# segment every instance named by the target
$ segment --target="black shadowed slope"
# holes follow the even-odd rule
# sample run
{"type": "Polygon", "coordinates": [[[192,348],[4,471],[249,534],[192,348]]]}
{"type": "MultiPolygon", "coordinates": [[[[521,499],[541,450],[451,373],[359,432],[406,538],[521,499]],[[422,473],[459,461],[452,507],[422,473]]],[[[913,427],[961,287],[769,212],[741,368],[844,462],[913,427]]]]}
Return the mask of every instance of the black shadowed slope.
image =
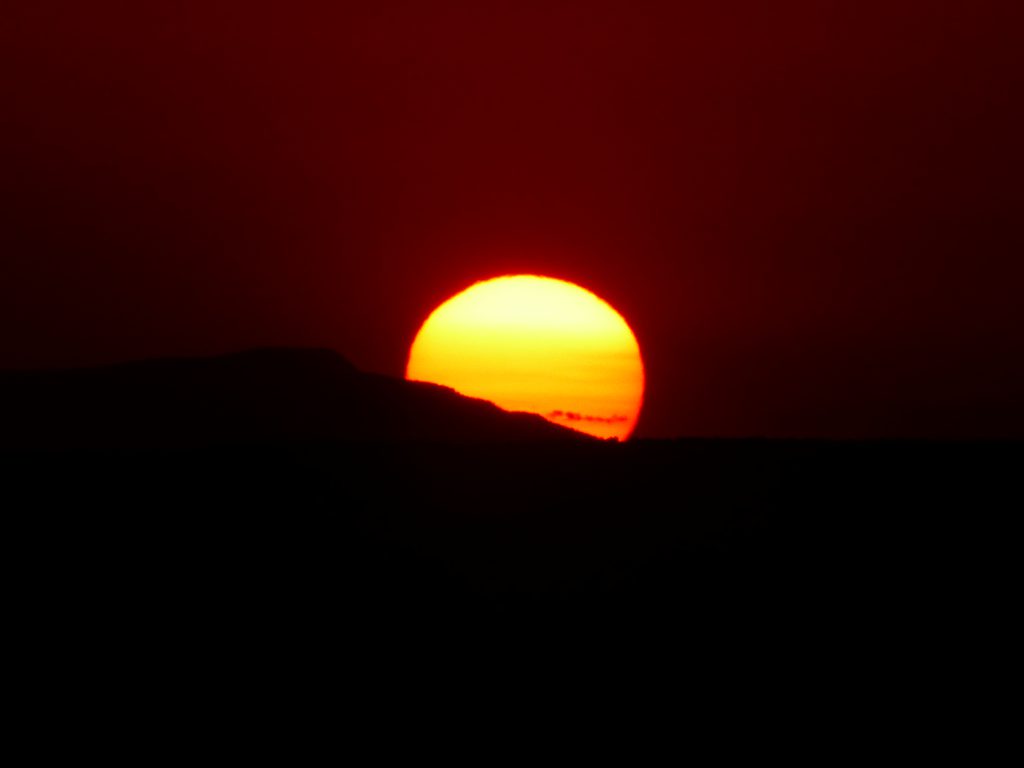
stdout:
{"type": "Polygon", "coordinates": [[[131,448],[165,448],[290,441],[453,441],[488,442],[587,439],[583,434],[554,425],[536,415],[506,412],[485,401],[462,397],[449,388],[363,373],[338,354],[325,349],[264,349],[205,359],[164,359],[69,371],[0,372],[0,449],[131,448]]]}
{"type": "MultiPolygon", "coordinates": [[[[221,661],[205,656],[209,643],[222,642],[246,669],[261,668],[268,657],[306,665],[312,678],[343,657],[375,679],[378,669],[421,654],[432,669],[463,655],[489,621],[503,638],[524,630],[546,643],[559,632],[584,627],[572,655],[604,641],[595,669],[652,658],[652,643],[663,642],[671,657],[699,667],[719,652],[728,666],[752,654],[790,653],[797,663],[818,648],[850,665],[873,665],[872,642],[886,654],[894,638],[906,637],[919,657],[950,655],[933,649],[939,622],[973,630],[1005,612],[1015,555],[999,548],[1016,547],[1024,447],[1020,443],[842,442],[765,440],[604,442],[435,387],[362,374],[334,353],[314,350],[265,350],[212,359],[142,362],[86,371],[0,374],[0,525],[17,599],[26,605],[19,626],[41,628],[37,644],[51,660],[66,658],[70,642],[98,669],[176,659],[205,680],[221,661]]],[[[522,649],[492,653],[501,665],[522,649]]],[[[763,665],[791,672],[771,657],[763,665]]]]}

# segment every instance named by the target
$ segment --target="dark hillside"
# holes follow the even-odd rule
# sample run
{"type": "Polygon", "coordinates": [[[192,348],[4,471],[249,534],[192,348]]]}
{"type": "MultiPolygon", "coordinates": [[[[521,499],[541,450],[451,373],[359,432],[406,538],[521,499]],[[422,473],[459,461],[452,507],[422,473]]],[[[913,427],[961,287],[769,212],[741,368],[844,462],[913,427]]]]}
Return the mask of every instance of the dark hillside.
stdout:
{"type": "Polygon", "coordinates": [[[265,349],[206,359],[165,359],[70,371],[0,372],[0,450],[82,448],[171,448],[283,441],[348,440],[395,441],[422,440],[512,441],[587,438],[532,415],[507,413],[487,402],[461,397],[448,388],[362,373],[335,352],[313,349],[265,349]]]}
{"type": "Polygon", "coordinates": [[[66,638],[152,633],[158,646],[184,635],[222,638],[242,649],[255,637],[291,653],[328,653],[355,642],[367,658],[405,654],[436,638],[467,637],[487,626],[548,639],[587,626],[575,643],[626,643],[641,660],[653,644],[703,644],[707,653],[766,653],[771,639],[817,637],[847,644],[846,653],[880,642],[912,643],[925,656],[938,635],[990,627],[1008,613],[1022,496],[1020,443],[745,441],[644,441],[615,444],[582,438],[529,416],[513,416],[445,390],[361,375],[333,354],[274,352],[207,361],[146,363],[93,372],[4,376],[5,392],[33,405],[44,428],[35,434],[23,410],[0,455],[3,538],[25,620],[59,651],[66,638]],[[266,378],[269,361],[291,374],[266,378]]]}

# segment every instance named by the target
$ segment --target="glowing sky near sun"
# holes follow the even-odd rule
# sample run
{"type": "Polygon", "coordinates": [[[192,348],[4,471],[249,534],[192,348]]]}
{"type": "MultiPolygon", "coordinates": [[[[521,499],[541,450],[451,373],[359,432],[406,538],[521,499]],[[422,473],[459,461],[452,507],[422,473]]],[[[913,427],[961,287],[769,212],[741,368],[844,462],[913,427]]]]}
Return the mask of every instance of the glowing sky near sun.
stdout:
{"type": "Polygon", "coordinates": [[[532,275],[504,276],[475,284],[440,305],[425,321],[411,347],[406,378],[446,385],[465,395],[490,400],[506,410],[538,413],[552,422],[604,438],[626,439],[635,428],[642,402],[645,376],[637,340],[626,322],[612,307],[592,293],[570,282],[532,275]]]}

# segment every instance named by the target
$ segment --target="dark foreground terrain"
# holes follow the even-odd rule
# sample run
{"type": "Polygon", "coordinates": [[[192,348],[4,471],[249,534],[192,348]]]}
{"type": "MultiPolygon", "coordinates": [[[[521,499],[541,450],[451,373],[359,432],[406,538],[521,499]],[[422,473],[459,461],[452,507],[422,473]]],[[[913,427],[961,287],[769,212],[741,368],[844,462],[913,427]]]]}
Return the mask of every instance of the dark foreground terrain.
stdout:
{"type": "Polygon", "coordinates": [[[654,610],[670,618],[711,600],[753,611],[789,607],[828,612],[849,600],[870,600],[898,612],[954,598],[961,589],[978,586],[979,568],[998,568],[1001,547],[1019,513],[1021,446],[1011,444],[843,443],[764,441],[643,441],[626,444],[325,443],[162,450],[9,454],[3,457],[7,545],[30,566],[25,587],[48,581],[56,594],[89,588],[99,603],[120,600],[148,611],[154,600],[185,598],[216,611],[235,603],[274,601],[335,612],[540,607],[654,610]]]}
{"type": "MultiPolygon", "coordinates": [[[[457,438],[417,427],[417,405],[395,421],[416,435],[302,434],[301,420],[289,422],[291,432],[205,433],[184,415],[173,391],[160,391],[155,402],[138,395],[127,415],[108,397],[105,417],[81,417],[95,438],[48,424],[48,445],[5,443],[1,457],[3,538],[20,630],[54,658],[129,659],[183,671],[198,655],[214,666],[244,657],[257,666],[274,657],[299,666],[329,657],[366,671],[415,661],[432,668],[503,642],[507,651],[488,660],[504,665],[530,647],[566,642],[574,659],[596,645],[610,662],[638,663],[667,643],[676,659],[700,669],[725,656],[739,663],[778,645],[797,655],[832,653],[831,662],[854,667],[879,649],[900,648],[917,660],[948,655],[950,637],[999,642],[1001,625],[1014,610],[1023,451],[1020,443],[744,441],[679,440],[604,444],[516,417],[512,428],[484,407],[494,424],[475,436],[466,419],[457,438]],[[159,426],[131,432],[131,419],[158,421],[159,426]],[[178,410],[174,420],[156,418],[161,406],[178,410]],[[160,429],[172,431],[167,447],[160,447],[160,429]],[[682,653],[693,642],[704,651],[682,653]]],[[[31,391],[58,398],[68,374],[54,374],[45,386],[21,389],[21,429],[47,404],[32,400],[31,391]]],[[[430,391],[430,412],[449,406],[454,395],[430,391]]],[[[307,401],[302,420],[316,411],[307,401]]]]}

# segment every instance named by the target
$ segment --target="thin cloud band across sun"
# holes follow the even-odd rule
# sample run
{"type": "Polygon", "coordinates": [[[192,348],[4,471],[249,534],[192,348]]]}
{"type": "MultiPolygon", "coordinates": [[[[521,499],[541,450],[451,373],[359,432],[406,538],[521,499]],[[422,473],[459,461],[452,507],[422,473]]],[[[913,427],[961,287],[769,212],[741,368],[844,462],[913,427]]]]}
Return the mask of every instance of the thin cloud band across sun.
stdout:
{"type": "Polygon", "coordinates": [[[533,412],[555,423],[603,438],[625,439],[634,431],[643,400],[644,372],[638,341],[622,316],[595,294],[567,281],[536,275],[513,275],[478,282],[438,306],[422,325],[411,347],[406,378],[446,385],[465,395],[489,400],[507,410],[533,412]]]}

